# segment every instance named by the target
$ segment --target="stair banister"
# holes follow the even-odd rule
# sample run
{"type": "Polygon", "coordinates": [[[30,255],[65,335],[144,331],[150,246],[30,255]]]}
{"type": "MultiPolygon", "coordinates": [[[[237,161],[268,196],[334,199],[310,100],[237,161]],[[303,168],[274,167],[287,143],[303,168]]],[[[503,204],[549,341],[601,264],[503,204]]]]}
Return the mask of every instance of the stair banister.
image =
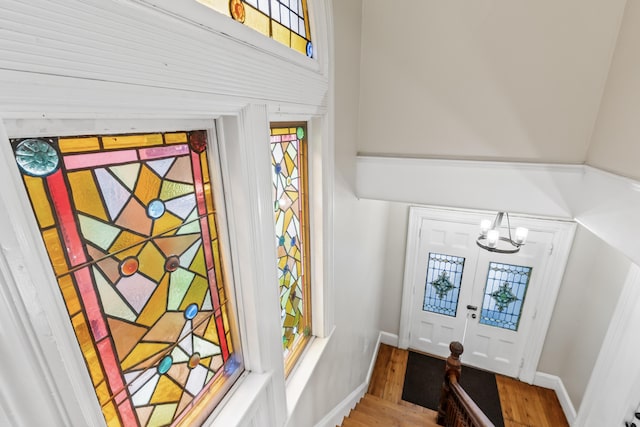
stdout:
{"type": "Polygon", "coordinates": [[[459,383],[462,370],[460,356],[463,352],[464,348],[462,344],[454,341],[449,346],[451,354],[446,360],[445,373],[438,410],[437,424],[447,427],[467,426],[472,427],[495,427],[473,400],[467,394],[459,383]]]}

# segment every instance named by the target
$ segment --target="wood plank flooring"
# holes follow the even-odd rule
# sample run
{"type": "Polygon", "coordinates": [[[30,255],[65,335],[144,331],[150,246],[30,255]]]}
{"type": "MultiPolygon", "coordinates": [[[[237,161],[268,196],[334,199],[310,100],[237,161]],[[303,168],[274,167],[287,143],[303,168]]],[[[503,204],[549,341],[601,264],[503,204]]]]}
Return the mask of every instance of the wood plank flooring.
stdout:
{"type": "MultiPolygon", "coordinates": [[[[526,384],[508,377],[497,375],[496,377],[504,419],[506,427],[568,427],[567,421],[554,391],[526,384]]],[[[408,355],[408,351],[381,344],[367,394],[435,417],[435,411],[424,408],[402,400],[402,391],[408,355]]],[[[350,424],[342,424],[346,427],[350,424]]],[[[436,388],[441,386],[437,383],[436,388]]]]}

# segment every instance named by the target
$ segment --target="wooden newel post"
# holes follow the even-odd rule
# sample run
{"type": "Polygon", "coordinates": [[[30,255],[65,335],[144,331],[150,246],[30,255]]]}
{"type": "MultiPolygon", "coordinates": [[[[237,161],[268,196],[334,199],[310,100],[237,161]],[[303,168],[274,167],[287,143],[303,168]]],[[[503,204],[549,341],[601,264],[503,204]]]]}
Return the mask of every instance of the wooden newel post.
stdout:
{"type": "Polygon", "coordinates": [[[460,356],[464,350],[463,345],[459,342],[455,341],[450,343],[449,349],[451,353],[446,362],[444,379],[441,390],[441,395],[439,403],[437,423],[440,425],[445,425],[445,421],[449,396],[451,391],[450,384],[450,375],[454,374],[457,380],[459,381],[461,373],[461,367],[460,356]]]}

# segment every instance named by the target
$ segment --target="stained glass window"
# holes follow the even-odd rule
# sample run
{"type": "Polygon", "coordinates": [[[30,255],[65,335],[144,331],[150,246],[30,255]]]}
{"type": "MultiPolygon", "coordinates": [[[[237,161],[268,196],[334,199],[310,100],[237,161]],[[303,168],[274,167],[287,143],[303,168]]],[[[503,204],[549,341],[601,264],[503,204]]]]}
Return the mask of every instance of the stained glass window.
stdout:
{"type": "Polygon", "coordinates": [[[531,267],[521,266],[492,262],[490,262],[485,288],[484,297],[480,319],[481,324],[498,327],[510,330],[517,331],[532,269],[531,267]]]}
{"type": "Polygon", "coordinates": [[[309,57],[313,57],[313,45],[311,41],[307,4],[307,0],[196,0],[199,2],[242,23],[267,36],[309,57]]]}
{"type": "Polygon", "coordinates": [[[457,311],[458,301],[464,266],[465,258],[461,257],[435,253],[429,253],[423,310],[444,315],[455,317],[457,311]]]}
{"type": "Polygon", "coordinates": [[[207,133],[202,131],[168,133],[16,139],[12,140],[15,156],[73,327],[101,408],[108,426],[143,426],[192,425],[196,414],[208,414],[242,370],[240,355],[234,350],[232,309],[229,305],[229,290],[224,278],[207,155],[207,133]]]}
{"type": "Polygon", "coordinates": [[[272,157],[273,194],[275,218],[278,275],[280,292],[282,333],[286,373],[291,370],[311,331],[308,224],[308,204],[306,176],[306,145],[305,138],[306,130],[304,125],[290,126],[272,124],[270,141],[272,157]]]}

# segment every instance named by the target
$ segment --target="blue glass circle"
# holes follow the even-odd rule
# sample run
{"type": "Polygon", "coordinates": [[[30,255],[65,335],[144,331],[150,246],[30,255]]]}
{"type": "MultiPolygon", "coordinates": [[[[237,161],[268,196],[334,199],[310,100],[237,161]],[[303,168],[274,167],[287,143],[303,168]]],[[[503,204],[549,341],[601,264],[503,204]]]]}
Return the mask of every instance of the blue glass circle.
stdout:
{"type": "Polygon", "coordinates": [[[59,166],[59,157],[57,152],[47,141],[40,139],[27,139],[20,142],[17,146],[15,152],[16,161],[21,170],[27,174],[33,176],[43,177],[51,174],[57,170],[59,166]]]}
{"type": "Polygon", "coordinates": [[[158,199],[153,199],[149,204],[147,208],[147,215],[151,218],[156,219],[161,217],[165,212],[165,207],[164,202],[158,199]]]}
{"type": "Polygon", "coordinates": [[[194,303],[187,306],[187,307],[184,313],[184,317],[189,320],[193,319],[197,314],[198,312],[198,305],[194,303]]]}
{"type": "Polygon", "coordinates": [[[275,165],[275,172],[276,174],[280,174],[282,170],[282,167],[280,163],[279,163],[275,165]]]}
{"type": "Polygon", "coordinates": [[[310,58],[314,57],[313,56],[313,46],[311,42],[308,42],[306,46],[306,55],[310,58]]]}
{"type": "Polygon", "coordinates": [[[173,358],[169,355],[163,358],[157,368],[159,374],[164,374],[168,372],[168,371],[171,367],[173,363],[173,358]]]}
{"type": "Polygon", "coordinates": [[[291,239],[291,246],[295,246],[296,244],[296,239],[297,238],[293,237],[291,239]]]}

